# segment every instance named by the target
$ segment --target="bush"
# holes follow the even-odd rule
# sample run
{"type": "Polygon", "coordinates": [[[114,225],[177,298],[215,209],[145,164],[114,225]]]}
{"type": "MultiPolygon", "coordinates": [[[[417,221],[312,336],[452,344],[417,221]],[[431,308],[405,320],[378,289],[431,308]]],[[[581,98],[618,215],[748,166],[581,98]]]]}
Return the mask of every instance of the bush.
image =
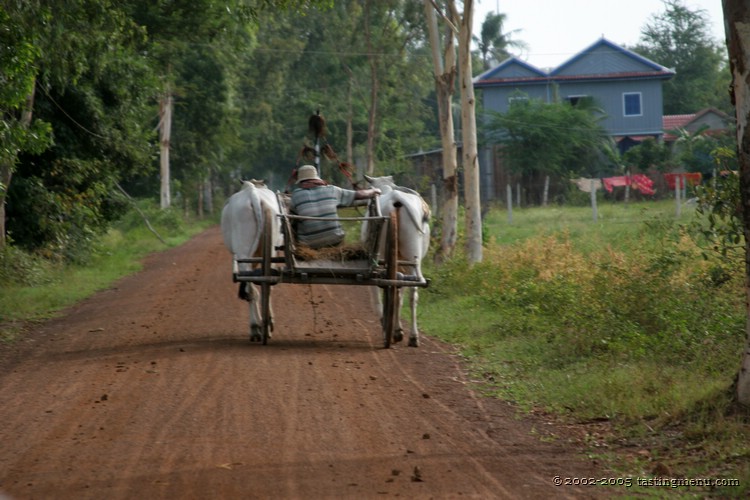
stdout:
{"type": "Polygon", "coordinates": [[[0,250],[0,286],[5,285],[18,285],[33,286],[45,284],[53,281],[52,273],[56,267],[49,261],[24,251],[9,244],[0,250]]]}

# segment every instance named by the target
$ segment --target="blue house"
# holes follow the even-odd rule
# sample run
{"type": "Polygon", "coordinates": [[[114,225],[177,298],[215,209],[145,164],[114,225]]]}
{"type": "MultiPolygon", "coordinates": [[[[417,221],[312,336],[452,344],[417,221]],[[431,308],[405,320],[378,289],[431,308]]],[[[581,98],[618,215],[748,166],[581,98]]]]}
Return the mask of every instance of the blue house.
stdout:
{"type": "Polygon", "coordinates": [[[593,98],[606,114],[602,124],[615,139],[653,137],[658,139],[662,134],[662,82],[673,77],[676,72],[602,38],[558,67],[546,72],[514,57],[474,78],[474,88],[482,91],[485,110],[505,112],[512,101],[518,99],[541,99],[548,103],[556,98],[574,103],[583,98],[593,98]]]}
{"type": "MultiPolygon", "coordinates": [[[[521,99],[540,99],[546,102],[557,100],[567,100],[573,105],[583,99],[593,99],[605,114],[601,123],[623,151],[649,137],[659,140],[663,134],[663,114],[662,83],[674,76],[675,72],[606,39],[602,38],[556,68],[546,71],[513,57],[474,78],[474,88],[482,93],[484,110],[505,113],[513,101],[521,99]]],[[[490,199],[503,192],[506,179],[498,179],[498,167],[491,151],[485,151],[480,157],[480,166],[483,170],[482,177],[485,182],[485,199],[490,199]]]]}

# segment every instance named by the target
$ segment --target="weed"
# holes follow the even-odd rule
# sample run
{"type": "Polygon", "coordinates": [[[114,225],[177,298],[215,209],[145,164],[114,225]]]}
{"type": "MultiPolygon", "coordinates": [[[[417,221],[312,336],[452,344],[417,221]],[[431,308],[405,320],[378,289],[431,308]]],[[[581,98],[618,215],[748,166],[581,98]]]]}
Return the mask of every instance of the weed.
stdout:
{"type": "Polygon", "coordinates": [[[744,343],[745,306],[743,265],[703,251],[675,218],[671,204],[649,202],[627,206],[605,205],[600,212],[604,222],[593,222],[582,207],[516,210],[513,225],[503,225],[502,213],[489,213],[486,226],[492,231],[481,263],[470,265],[459,256],[425,273],[435,279],[423,295],[419,318],[425,332],[462,346],[482,381],[481,391],[516,402],[521,409],[541,407],[563,418],[579,422],[606,421],[616,428],[619,438],[637,440],[676,474],[720,471],[724,478],[741,474],[750,450],[746,415],[732,406],[730,385],[738,369],[744,343]],[[723,463],[730,458],[734,461],[729,472],[723,463]]]}

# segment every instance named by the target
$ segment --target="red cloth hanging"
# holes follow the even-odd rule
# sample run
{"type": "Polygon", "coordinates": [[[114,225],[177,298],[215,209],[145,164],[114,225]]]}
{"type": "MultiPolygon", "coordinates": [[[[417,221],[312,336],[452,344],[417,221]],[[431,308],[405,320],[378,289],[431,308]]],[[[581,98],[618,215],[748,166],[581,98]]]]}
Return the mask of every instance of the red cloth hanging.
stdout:
{"type": "Polygon", "coordinates": [[[636,174],[631,176],[620,176],[605,178],[602,179],[602,184],[607,191],[611,193],[614,187],[631,186],[635,189],[644,194],[651,195],[655,194],[653,187],[653,181],[647,176],[643,174],[636,174]]]}
{"type": "Polygon", "coordinates": [[[702,174],[699,172],[695,172],[691,173],[665,173],[664,176],[667,185],[670,190],[675,190],[676,180],[679,177],[683,179],[683,186],[687,185],[694,186],[701,184],[702,180],[702,174]]]}

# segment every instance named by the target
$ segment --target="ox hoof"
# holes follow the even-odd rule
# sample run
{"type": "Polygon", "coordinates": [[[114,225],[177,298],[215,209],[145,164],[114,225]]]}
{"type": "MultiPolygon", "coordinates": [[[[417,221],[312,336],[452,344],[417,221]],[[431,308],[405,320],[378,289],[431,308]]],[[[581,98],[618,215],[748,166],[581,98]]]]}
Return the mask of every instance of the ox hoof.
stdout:
{"type": "Polygon", "coordinates": [[[399,329],[393,333],[393,342],[395,342],[397,343],[402,341],[403,339],[403,331],[399,329]]]}
{"type": "Polygon", "coordinates": [[[262,336],[259,328],[257,327],[253,327],[251,331],[250,337],[250,341],[253,342],[259,342],[262,340],[262,336]]]}
{"type": "Polygon", "coordinates": [[[408,344],[409,347],[419,347],[419,341],[418,339],[414,337],[410,337],[408,344]]]}

